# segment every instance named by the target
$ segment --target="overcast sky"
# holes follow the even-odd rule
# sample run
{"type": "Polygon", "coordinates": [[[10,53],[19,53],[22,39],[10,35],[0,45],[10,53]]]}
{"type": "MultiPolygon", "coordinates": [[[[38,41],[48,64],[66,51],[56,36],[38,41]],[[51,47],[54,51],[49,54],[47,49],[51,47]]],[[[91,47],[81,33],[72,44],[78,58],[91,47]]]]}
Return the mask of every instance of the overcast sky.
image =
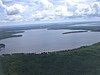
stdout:
{"type": "Polygon", "coordinates": [[[90,18],[94,17],[99,18],[100,16],[100,1],[98,0],[0,0],[0,22],[21,22],[34,21],[32,22],[37,21],[52,21],[61,20],[65,20],[69,18],[71,19],[76,18],[90,18]]]}

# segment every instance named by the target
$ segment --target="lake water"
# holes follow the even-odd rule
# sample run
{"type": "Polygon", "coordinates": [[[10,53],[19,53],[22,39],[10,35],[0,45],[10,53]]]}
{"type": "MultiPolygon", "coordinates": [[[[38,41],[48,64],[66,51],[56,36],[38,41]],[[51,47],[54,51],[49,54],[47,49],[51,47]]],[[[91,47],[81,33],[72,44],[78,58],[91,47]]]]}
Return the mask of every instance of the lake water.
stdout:
{"type": "Polygon", "coordinates": [[[36,29],[32,30],[27,30],[23,33],[19,33],[23,35],[22,37],[11,38],[5,39],[0,41],[0,43],[2,43],[6,44],[6,46],[4,50],[0,51],[0,54],[11,53],[31,53],[35,52],[33,53],[48,52],[57,51],[71,49],[86,45],[90,45],[97,42],[100,42],[100,32],[87,32],[79,33],[65,34],[65,35],[61,33],[72,31],[76,31],[74,30],[55,30],[39,29],[36,29]]]}

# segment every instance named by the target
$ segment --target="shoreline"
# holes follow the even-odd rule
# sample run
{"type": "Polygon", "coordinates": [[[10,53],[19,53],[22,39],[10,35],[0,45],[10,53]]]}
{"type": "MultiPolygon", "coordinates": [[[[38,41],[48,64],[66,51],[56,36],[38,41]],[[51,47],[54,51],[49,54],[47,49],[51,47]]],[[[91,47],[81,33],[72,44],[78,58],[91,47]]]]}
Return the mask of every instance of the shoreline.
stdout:
{"type": "Polygon", "coordinates": [[[85,30],[83,31],[77,31],[65,32],[61,34],[69,34],[74,33],[78,33],[89,32],[85,30]]]}
{"type": "Polygon", "coordinates": [[[100,42],[97,42],[89,45],[85,45],[78,47],[70,49],[64,49],[56,51],[47,52],[46,50],[46,52],[42,52],[36,53],[37,52],[29,53],[22,53],[24,52],[20,53],[10,53],[0,54],[0,56],[5,55],[10,55],[23,54],[34,54],[38,55],[43,54],[53,53],[66,52],[71,52],[78,49],[87,47],[92,46],[96,44],[100,43],[100,42]]]}

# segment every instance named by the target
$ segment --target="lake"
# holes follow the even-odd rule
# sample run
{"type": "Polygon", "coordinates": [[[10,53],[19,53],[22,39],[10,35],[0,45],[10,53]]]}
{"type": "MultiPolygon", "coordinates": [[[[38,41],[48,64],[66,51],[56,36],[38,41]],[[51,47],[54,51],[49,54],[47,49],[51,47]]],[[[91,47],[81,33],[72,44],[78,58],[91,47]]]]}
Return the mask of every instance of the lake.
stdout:
{"type": "Polygon", "coordinates": [[[33,53],[49,52],[55,51],[66,50],[80,47],[81,46],[89,45],[93,44],[97,42],[100,42],[100,32],[91,32],[75,33],[67,34],[63,34],[61,33],[73,31],[78,31],[76,30],[55,30],[39,29],[34,29],[32,30],[27,30],[23,33],[18,33],[23,35],[22,37],[10,38],[1,40],[0,43],[4,43],[6,46],[4,50],[0,51],[0,54],[13,53],[31,53],[35,52],[33,53]]]}

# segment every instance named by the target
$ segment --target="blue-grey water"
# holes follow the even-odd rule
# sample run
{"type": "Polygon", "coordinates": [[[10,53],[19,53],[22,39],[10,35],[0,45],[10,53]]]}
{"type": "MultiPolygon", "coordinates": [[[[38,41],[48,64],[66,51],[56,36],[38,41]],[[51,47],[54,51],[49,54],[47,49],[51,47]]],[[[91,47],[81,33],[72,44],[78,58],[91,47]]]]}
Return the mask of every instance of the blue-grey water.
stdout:
{"type": "Polygon", "coordinates": [[[100,42],[100,32],[91,32],[77,33],[65,34],[65,35],[61,33],[72,31],[76,31],[74,30],[55,30],[39,29],[35,29],[33,30],[27,30],[23,33],[19,33],[23,35],[22,37],[11,38],[5,39],[0,41],[0,43],[2,43],[6,44],[6,46],[4,50],[0,51],[0,54],[11,53],[31,53],[35,52],[33,53],[48,52],[57,51],[71,49],[86,45],[90,45],[96,43],[96,42],[100,42]]]}

